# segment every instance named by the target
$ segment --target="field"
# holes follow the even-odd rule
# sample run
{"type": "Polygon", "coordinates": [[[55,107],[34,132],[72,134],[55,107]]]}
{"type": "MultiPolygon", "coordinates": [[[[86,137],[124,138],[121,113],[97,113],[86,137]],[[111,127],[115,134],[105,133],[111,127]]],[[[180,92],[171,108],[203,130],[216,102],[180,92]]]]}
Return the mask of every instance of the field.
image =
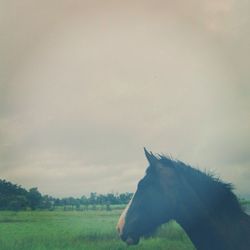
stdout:
{"type": "MultiPolygon", "coordinates": [[[[74,250],[108,249],[113,250],[120,250],[129,248],[118,238],[115,228],[116,223],[121,212],[120,208],[110,211],[100,210],[90,211],[35,211],[13,212],[0,212],[0,250],[59,250],[63,249],[74,250]]],[[[140,245],[129,247],[130,250],[139,249],[145,249],[152,250],[157,249],[186,250],[190,250],[194,249],[193,245],[180,227],[174,222],[165,225],[157,232],[155,236],[148,239],[141,240],[140,245]]]]}

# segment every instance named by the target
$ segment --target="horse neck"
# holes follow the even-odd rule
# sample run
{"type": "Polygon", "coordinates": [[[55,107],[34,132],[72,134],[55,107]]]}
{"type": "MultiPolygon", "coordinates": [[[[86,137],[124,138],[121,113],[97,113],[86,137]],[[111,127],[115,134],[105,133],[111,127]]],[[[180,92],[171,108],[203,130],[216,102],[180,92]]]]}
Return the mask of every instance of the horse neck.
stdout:
{"type": "MultiPolygon", "coordinates": [[[[180,208],[177,212],[180,216],[177,221],[184,229],[198,250],[241,250],[245,250],[249,249],[250,241],[250,221],[249,216],[242,212],[242,211],[236,200],[235,201],[232,195],[230,199],[222,192],[217,198],[217,204],[215,207],[216,202],[212,199],[208,201],[203,199],[202,195],[198,195],[197,190],[194,190],[191,185],[186,185],[186,195],[182,196],[183,201],[186,206],[180,208]]],[[[210,197],[216,197],[215,195],[210,197]]]]}
{"type": "Polygon", "coordinates": [[[224,214],[220,216],[216,215],[216,216],[211,215],[206,218],[199,217],[195,222],[190,219],[185,221],[185,220],[179,222],[186,232],[195,246],[197,250],[236,250],[245,250],[249,249],[250,241],[250,217],[242,212],[235,214],[230,214],[226,215],[224,214]]]}

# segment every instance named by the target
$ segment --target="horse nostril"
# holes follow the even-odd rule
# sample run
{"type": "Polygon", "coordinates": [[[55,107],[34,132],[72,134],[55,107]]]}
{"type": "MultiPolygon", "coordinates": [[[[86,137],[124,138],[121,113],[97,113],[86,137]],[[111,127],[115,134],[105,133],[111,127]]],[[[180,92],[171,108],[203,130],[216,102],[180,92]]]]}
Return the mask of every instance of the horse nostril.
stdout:
{"type": "Polygon", "coordinates": [[[133,245],[135,243],[133,239],[130,237],[129,236],[126,240],[127,245],[133,245]]]}

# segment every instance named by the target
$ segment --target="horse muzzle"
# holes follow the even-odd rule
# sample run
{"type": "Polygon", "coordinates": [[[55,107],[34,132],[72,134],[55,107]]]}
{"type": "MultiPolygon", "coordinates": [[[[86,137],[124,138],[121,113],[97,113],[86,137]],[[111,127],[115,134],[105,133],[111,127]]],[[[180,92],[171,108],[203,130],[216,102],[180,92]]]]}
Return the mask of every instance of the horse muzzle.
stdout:
{"type": "Polygon", "coordinates": [[[138,238],[140,237],[135,237],[122,235],[120,236],[123,241],[126,242],[127,245],[136,245],[138,244],[140,239],[138,238]]]}

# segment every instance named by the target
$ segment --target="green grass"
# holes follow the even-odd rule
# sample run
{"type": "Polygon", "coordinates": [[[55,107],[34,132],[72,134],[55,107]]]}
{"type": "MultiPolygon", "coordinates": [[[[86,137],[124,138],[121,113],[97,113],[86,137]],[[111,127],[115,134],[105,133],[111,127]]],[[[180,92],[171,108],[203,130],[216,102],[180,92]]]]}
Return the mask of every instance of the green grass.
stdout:
{"type": "MultiPolygon", "coordinates": [[[[74,250],[88,250],[95,249],[120,250],[129,248],[119,239],[115,230],[115,225],[122,210],[102,211],[98,210],[94,211],[89,210],[80,212],[72,211],[68,212],[62,211],[45,211],[7,212],[0,212],[0,250],[59,250],[63,249],[74,250]]],[[[139,245],[135,246],[129,247],[130,250],[138,249],[142,249],[155,250],[153,249],[189,250],[194,249],[192,244],[182,229],[176,223],[172,222],[161,228],[155,236],[148,239],[142,239],[139,245]]]]}

